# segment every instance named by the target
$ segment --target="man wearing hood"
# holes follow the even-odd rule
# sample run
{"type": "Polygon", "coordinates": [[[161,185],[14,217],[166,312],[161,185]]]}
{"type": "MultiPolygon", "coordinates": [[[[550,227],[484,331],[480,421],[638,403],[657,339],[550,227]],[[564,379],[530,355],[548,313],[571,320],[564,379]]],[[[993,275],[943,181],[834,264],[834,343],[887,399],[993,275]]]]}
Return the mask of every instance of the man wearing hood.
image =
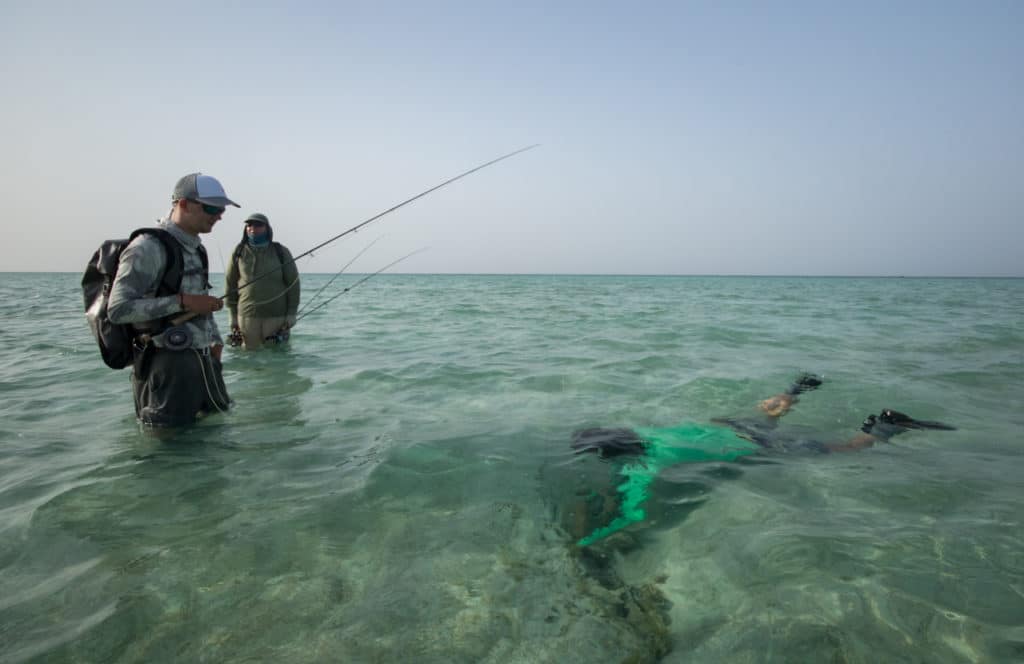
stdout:
{"type": "Polygon", "coordinates": [[[273,230],[266,214],[254,213],[247,218],[241,241],[233,251],[232,258],[226,270],[226,301],[230,314],[231,334],[228,341],[234,346],[243,345],[248,349],[258,349],[267,344],[283,343],[289,339],[289,331],[295,322],[300,299],[300,281],[298,271],[291,254],[285,246],[273,240],[273,230]]]}

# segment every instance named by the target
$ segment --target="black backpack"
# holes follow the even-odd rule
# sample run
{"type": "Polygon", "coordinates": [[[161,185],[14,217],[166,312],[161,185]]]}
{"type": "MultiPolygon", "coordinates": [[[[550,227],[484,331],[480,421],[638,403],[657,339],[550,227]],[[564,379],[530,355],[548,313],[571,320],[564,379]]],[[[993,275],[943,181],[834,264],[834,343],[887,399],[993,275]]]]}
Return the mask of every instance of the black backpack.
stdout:
{"type": "MultiPolygon", "coordinates": [[[[164,246],[168,260],[156,293],[157,297],[179,293],[184,273],[184,257],[181,245],[168,231],[158,228],[143,228],[134,231],[128,239],[106,240],[93,255],[86,268],[81,281],[86,316],[105,364],[112,369],[121,369],[133,363],[134,354],[134,341],[137,333],[131,324],[114,324],[109,320],[107,310],[110,291],[116,275],[121,254],[131,241],[141,234],[149,234],[159,238],[164,246]]],[[[199,248],[205,271],[207,267],[206,254],[199,248]]]]}

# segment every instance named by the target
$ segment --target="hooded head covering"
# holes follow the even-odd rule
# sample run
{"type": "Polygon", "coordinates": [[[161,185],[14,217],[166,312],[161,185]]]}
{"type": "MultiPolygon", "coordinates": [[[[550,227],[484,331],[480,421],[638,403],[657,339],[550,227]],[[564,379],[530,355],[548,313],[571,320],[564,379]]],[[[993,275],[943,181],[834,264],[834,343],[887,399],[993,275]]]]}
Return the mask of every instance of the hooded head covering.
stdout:
{"type": "MultiPolygon", "coordinates": [[[[273,242],[273,230],[271,225],[267,216],[261,213],[253,213],[246,218],[245,223],[253,221],[266,225],[267,245],[273,242]]],[[[243,244],[248,244],[248,236],[244,227],[241,242],[243,244]]]]}

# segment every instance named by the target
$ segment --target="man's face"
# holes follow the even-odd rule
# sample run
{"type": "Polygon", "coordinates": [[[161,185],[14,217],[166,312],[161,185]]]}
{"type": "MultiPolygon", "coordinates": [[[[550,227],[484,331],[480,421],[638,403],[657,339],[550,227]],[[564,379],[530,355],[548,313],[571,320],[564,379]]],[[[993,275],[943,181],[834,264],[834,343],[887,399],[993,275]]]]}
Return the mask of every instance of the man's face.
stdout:
{"type": "Polygon", "coordinates": [[[257,238],[266,233],[266,225],[258,221],[250,221],[252,220],[246,222],[245,229],[248,236],[252,238],[257,238]]]}
{"type": "Polygon", "coordinates": [[[226,208],[201,203],[189,200],[184,200],[179,224],[188,232],[195,234],[202,234],[211,232],[212,228],[221,218],[226,208]]]}

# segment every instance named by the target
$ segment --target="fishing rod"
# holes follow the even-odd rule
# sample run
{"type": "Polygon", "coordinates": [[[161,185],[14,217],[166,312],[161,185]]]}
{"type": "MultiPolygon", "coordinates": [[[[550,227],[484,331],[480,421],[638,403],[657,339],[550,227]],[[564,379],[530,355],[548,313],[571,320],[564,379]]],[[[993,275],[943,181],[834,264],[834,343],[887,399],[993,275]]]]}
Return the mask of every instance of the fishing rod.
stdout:
{"type": "MultiPolygon", "coordinates": [[[[475,167],[449,179],[383,211],[300,254],[285,264],[291,264],[303,258],[349,234],[355,232],[374,221],[410,203],[471,174],[492,165],[532,149],[539,147],[539,144],[533,144],[498,157],[475,167]]],[[[282,269],[284,264],[263,274],[257,276],[248,282],[236,288],[236,292],[269,275],[282,269]]],[[[228,295],[226,294],[218,299],[223,299],[228,295]]]]}
{"type": "MultiPolygon", "coordinates": [[[[539,147],[539,144],[533,144],[506,154],[474,167],[385,210],[321,243],[278,266],[227,292],[217,299],[224,300],[230,292],[237,292],[263,278],[278,271],[304,257],[351,233],[356,232],[367,225],[396,210],[437,190],[482,169],[532,149],[539,147]]],[[[195,312],[187,312],[171,320],[172,326],[178,326],[196,316],[195,312]]]]}
{"type": "Polygon", "coordinates": [[[347,263],[326,283],[318,289],[297,314],[301,316],[304,310],[306,310],[319,295],[328,287],[353,263],[382,238],[378,237],[358,253],[347,263]]]}
{"type": "Polygon", "coordinates": [[[217,246],[221,262],[223,272],[226,273],[226,263],[220,242],[216,241],[217,246]]]}
{"type": "Polygon", "coordinates": [[[290,327],[292,328],[303,318],[325,306],[334,300],[373,277],[379,274],[410,257],[427,249],[425,247],[416,250],[392,262],[373,273],[367,275],[362,278],[312,309],[308,310],[297,317],[295,323],[290,327]]]}

